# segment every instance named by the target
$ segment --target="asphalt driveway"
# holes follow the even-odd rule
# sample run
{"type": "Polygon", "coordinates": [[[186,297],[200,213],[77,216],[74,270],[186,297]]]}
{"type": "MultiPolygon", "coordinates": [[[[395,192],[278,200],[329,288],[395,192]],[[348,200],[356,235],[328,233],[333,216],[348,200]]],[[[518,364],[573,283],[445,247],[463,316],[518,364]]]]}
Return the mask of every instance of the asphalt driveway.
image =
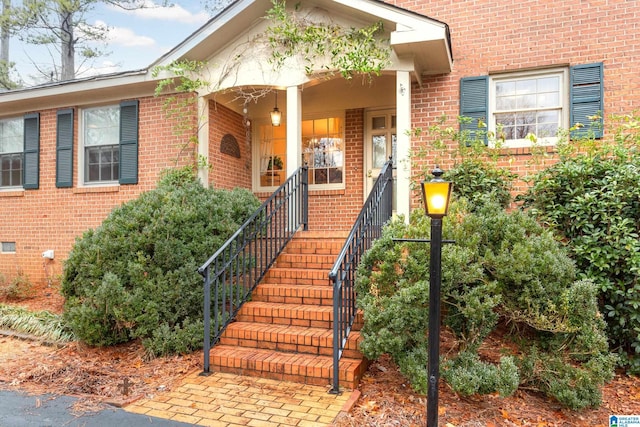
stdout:
{"type": "Polygon", "coordinates": [[[98,412],[92,412],[79,415],[71,413],[72,406],[78,399],[67,396],[43,395],[29,395],[17,392],[0,390],[0,427],[111,427],[136,427],[148,425],[156,427],[169,427],[192,426],[187,424],[154,417],[130,413],[118,408],[107,407],[98,412]]]}

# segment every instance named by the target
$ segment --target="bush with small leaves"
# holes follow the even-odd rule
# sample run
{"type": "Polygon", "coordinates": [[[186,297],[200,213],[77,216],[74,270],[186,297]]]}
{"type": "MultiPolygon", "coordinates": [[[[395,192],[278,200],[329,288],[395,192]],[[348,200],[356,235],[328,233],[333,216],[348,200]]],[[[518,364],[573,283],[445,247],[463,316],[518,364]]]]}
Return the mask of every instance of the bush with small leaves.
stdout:
{"type": "Polygon", "coordinates": [[[196,269],[226,241],[259,206],[257,198],[246,189],[226,190],[205,189],[190,170],[178,169],[169,172],[163,177],[157,188],[115,209],[98,228],[86,232],[76,242],[65,265],[62,282],[62,292],[66,299],[64,317],[78,338],[92,345],[110,345],[140,338],[150,354],[184,353],[200,347],[202,339],[203,293],[202,279],[196,269]]]}
{"type": "MultiPolygon", "coordinates": [[[[611,378],[616,358],[609,353],[602,318],[597,309],[597,289],[592,281],[576,280],[575,266],[554,236],[538,224],[533,217],[519,211],[508,213],[490,197],[469,202],[462,198],[452,205],[443,232],[444,238],[456,240],[454,245],[444,245],[442,252],[442,310],[444,322],[457,339],[458,355],[453,354],[443,365],[443,377],[460,394],[492,393],[511,394],[522,381],[531,389],[536,389],[553,396],[568,407],[596,406],[602,384],[611,378]],[[566,381],[560,379],[549,386],[544,371],[534,370],[525,376],[519,373],[519,359],[528,357],[531,341],[541,350],[532,360],[553,356],[566,374],[566,381]],[[479,358],[478,353],[485,340],[500,324],[505,339],[522,342],[518,351],[505,355],[497,365],[479,358]],[[570,381],[579,374],[589,378],[590,383],[570,381]]],[[[429,304],[429,247],[425,243],[395,242],[394,238],[424,238],[429,236],[430,219],[416,209],[409,225],[396,220],[386,227],[382,236],[363,257],[358,273],[358,303],[365,313],[361,349],[368,358],[374,359],[385,353],[389,353],[417,391],[426,392],[427,331],[429,304]]]]}
{"type": "Polygon", "coordinates": [[[600,309],[606,321],[611,345],[621,356],[621,360],[630,373],[640,374],[640,117],[624,116],[612,119],[613,139],[608,141],[595,140],[590,137],[578,139],[559,147],[561,155],[560,162],[534,176],[532,185],[528,193],[521,198],[525,206],[541,221],[561,236],[576,263],[581,277],[589,278],[596,282],[599,288],[600,309]]]}

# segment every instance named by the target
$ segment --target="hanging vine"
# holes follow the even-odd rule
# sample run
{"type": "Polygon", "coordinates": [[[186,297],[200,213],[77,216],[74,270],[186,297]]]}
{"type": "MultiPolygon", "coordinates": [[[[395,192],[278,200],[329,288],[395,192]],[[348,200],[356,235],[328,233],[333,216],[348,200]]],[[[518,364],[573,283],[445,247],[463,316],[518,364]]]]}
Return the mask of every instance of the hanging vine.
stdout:
{"type": "Polygon", "coordinates": [[[272,7],[267,13],[267,17],[272,23],[267,29],[266,34],[271,51],[270,62],[279,70],[289,58],[301,56],[305,65],[305,73],[310,74],[323,70],[330,73],[336,71],[345,79],[351,79],[355,74],[378,75],[390,62],[390,48],[387,42],[380,37],[384,31],[383,23],[379,21],[369,26],[361,28],[345,28],[337,24],[315,22],[300,13],[300,2],[296,6],[294,12],[289,12],[286,8],[286,0],[272,0],[272,7]],[[328,63],[321,66],[318,63],[328,59],[328,63]]]}

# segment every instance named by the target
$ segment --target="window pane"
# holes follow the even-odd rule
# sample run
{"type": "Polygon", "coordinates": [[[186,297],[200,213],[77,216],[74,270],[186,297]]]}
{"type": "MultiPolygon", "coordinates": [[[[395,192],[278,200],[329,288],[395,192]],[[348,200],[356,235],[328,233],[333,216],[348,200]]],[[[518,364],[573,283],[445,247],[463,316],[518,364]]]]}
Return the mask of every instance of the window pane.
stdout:
{"type": "Polygon", "coordinates": [[[537,107],[540,108],[555,107],[559,105],[559,93],[544,93],[538,95],[537,100],[537,107]]]}
{"type": "Polygon", "coordinates": [[[515,82],[499,82],[497,83],[496,84],[496,95],[499,96],[511,96],[515,94],[515,82]]]}
{"type": "Polygon", "coordinates": [[[555,110],[551,111],[543,111],[538,113],[537,117],[538,117],[537,121],[539,122],[537,123],[556,123],[557,125],[559,118],[559,111],[555,110]]]}
{"type": "Polygon", "coordinates": [[[536,80],[530,79],[532,80],[518,80],[516,83],[516,94],[521,95],[531,94],[536,93],[536,80]]]}
{"type": "Polygon", "coordinates": [[[12,119],[0,121],[0,153],[21,153],[23,150],[23,119],[12,119]]]}
{"type": "Polygon", "coordinates": [[[373,168],[381,168],[386,161],[386,139],[385,135],[378,135],[373,137],[373,168]]]}
{"type": "Polygon", "coordinates": [[[496,120],[497,124],[501,124],[507,126],[516,124],[515,123],[515,118],[514,114],[496,114],[496,120]]]}
{"type": "Polygon", "coordinates": [[[550,77],[542,78],[538,79],[538,92],[559,92],[560,88],[560,81],[559,77],[555,76],[556,77],[550,77]]]}
{"type": "Polygon", "coordinates": [[[536,106],[536,95],[534,94],[532,95],[523,95],[518,97],[517,99],[516,108],[520,109],[524,109],[535,108],[536,106]]]}
{"type": "Polygon", "coordinates": [[[83,124],[84,128],[84,146],[108,145],[117,144],[119,141],[119,127],[120,111],[119,106],[111,106],[108,107],[88,109],[83,111],[83,116],[84,120],[83,124]]]}
{"type": "Polygon", "coordinates": [[[385,129],[386,127],[386,116],[379,116],[377,117],[373,117],[372,120],[372,129],[385,129]]]}
{"type": "Polygon", "coordinates": [[[516,108],[516,98],[514,97],[498,97],[496,100],[496,109],[500,111],[505,110],[512,110],[516,108]]]}

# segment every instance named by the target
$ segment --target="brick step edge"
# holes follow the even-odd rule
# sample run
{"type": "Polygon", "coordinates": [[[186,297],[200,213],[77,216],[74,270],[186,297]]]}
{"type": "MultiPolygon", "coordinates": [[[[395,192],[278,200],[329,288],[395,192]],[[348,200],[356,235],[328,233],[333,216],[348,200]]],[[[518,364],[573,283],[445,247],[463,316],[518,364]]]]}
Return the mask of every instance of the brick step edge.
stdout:
{"type": "MultiPolygon", "coordinates": [[[[249,322],[235,322],[228,325],[220,340],[220,344],[240,347],[266,349],[270,350],[329,356],[333,356],[333,331],[319,328],[306,328],[291,326],[260,324],[249,322]]],[[[363,358],[362,353],[358,351],[358,345],[361,340],[359,331],[352,331],[347,340],[343,356],[349,358],[363,358]]]]}
{"type": "MultiPolygon", "coordinates": [[[[222,345],[217,345],[210,351],[211,369],[229,373],[316,385],[330,385],[333,372],[333,358],[328,356],[320,356],[292,353],[276,352],[267,350],[244,348],[222,345]]],[[[352,359],[343,357],[340,361],[339,378],[341,386],[352,389],[356,387],[365,371],[367,363],[362,359],[352,359]]]]}

